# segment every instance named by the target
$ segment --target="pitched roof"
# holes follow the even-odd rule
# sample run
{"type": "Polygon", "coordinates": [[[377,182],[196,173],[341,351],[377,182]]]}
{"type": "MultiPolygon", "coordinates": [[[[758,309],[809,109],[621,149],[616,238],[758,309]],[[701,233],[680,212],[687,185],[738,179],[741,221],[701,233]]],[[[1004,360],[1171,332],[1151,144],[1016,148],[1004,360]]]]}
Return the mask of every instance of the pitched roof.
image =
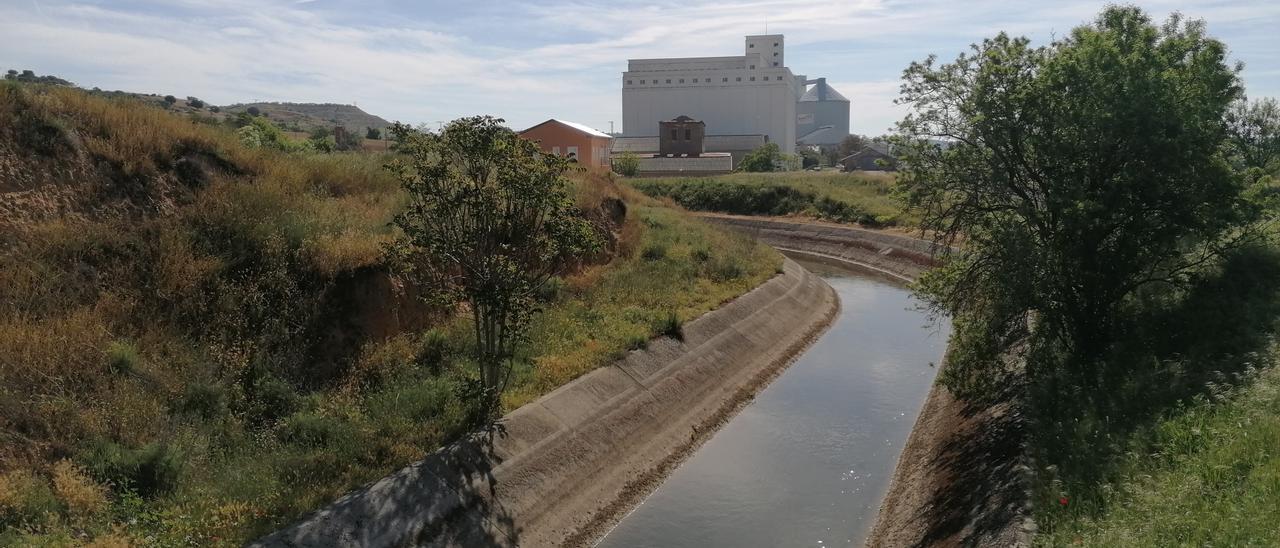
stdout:
{"type": "Polygon", "coordinates": [[[592,128],[583,124],[553,118],[545,121],[520,132],[522,134],[548,123],[555,122],[568,126],[574,129],[590,135],[596,137],[612,138],[612,136],[608,134],[592,128]]]}
{"type": "Polygon", "coordinates": [[[805,92],[800,101],[804,102],[817,101],[836,101],[849,102],[849,100],[826,83],[826,78],[819,78],[817,82],[807,91],[805,92]]]}

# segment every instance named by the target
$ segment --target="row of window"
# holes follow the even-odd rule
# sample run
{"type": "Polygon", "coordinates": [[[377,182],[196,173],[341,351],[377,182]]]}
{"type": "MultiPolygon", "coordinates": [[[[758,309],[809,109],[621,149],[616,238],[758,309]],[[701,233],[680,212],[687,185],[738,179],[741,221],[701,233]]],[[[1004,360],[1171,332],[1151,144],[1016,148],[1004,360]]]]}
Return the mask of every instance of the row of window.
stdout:
{"type": "MultiPolygon", "coordinates": [[[[752,44],[748,44],[749,49],[750,48],[754,48],[755,43],[750,43],[752,44]]],[[[779,43],[776,42],[772,44],[775,47],[779,46],[779,43]]]]}
{"type": "MultiPolygon", "coordinates": [[[[712,78],[702,78],[702,83],[712,83],[712,78]]],[[[645,85],[651,81],[643,79],[639,80],[639,85],[645,85]]],[[[735,77],[735,82],[743,82],[743,77],[735,77]]],[[[777,76],[773,79],[777,81],[782,81],[784,76],[777,76]]],[[[676,81],[681,84],[685,83],[687,79],[681,78],[676,81]]],[[[634,80],[626,80],[626,85],[634,85],[634,80]]],[[[672,84],[674,79],[665,79],[665,84],[672,84]]],[[[722,83],[730,82],[728,77],[722,77],[722,83]]],[[[699,78],[692,78],[692,83],[699,83],[699,78]]],[[[750,76],[749,81],[756,81],[758,77],[750,76]]],[[[659,80],[653,79],[651,84],[659,84],[659,80]]],[[[763,76],[764,82],[769,80],[769,76],[763,76]]]]}

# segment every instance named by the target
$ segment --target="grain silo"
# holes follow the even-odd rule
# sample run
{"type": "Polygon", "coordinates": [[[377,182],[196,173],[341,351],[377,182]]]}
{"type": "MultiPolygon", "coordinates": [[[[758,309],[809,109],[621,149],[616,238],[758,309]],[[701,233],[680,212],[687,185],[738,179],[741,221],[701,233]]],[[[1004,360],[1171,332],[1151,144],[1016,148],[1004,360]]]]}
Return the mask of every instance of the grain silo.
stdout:
{"type": "Polygon", "coordinates": [[[797,140],[800,144],[813,145],[837,145],[849,134],[850,112],[850,101],[828,85],[825,77],[807,81],[806,85],[813,84],[803,95],[797,104],[797,140]]]}

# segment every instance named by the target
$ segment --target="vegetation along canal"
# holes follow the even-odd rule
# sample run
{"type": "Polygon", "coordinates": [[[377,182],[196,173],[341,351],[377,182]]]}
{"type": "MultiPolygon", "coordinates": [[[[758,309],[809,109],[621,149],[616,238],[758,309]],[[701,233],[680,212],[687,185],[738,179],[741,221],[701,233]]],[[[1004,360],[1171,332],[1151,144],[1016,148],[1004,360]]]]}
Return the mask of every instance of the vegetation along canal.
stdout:
{"type": "Polygon", "coordinates": [[[871,527],[899,455],[931,385],[945,349],[951,325],[944,320],[931,325],[907,289],[878,278],[803,260],[801,264],[824,277],[836,290],[843,304],[840,315],[827,333],[678,469],[650,496],[599,543],[605,547],[664,546],[859,546],[871,527]]]}

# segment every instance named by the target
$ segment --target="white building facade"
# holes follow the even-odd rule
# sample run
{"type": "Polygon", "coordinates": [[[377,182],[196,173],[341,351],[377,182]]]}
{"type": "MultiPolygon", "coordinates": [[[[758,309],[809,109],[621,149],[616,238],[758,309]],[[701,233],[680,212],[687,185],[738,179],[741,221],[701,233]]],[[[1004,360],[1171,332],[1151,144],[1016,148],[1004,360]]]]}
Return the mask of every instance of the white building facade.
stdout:
{"type": "Polygon", "coordinates": [[[754,35],[745,38],[745,54],[741,56],[651,59],[633,59],[628,61],[628,70],[623,73],[623,137],[644,137],[657,135],[659,122],[685,115],[704,122],[708,136],[740,135],[764,135],[784,152],[793,154],[797,137],[797,103],[805,90],[805,77],[792,74],[785,64],[785,48],[783,35],[754,35]]]}

